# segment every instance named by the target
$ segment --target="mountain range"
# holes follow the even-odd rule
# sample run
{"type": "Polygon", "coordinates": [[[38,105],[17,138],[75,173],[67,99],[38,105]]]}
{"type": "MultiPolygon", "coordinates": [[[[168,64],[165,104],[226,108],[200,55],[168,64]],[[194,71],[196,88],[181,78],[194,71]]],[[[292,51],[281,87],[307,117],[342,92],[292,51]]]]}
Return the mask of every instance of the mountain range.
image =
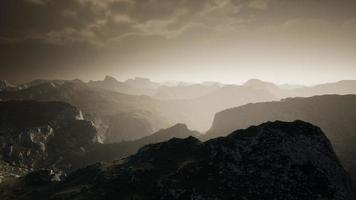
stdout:
{"type": "Polygon", "coordinates": [[[100,81],[91,81],[86,83],[77,79],[72,81],[56,80],[36,80],[29,83],[17,85],[18,90],[3,90],[0,94],[0,99],[6,100],[17,99],[30,99],[44,101],[64,101],[76,106],[83,111],[85,118],[94,122],[102,136],[102,140],[108,142],[119,142],[123,140],[133,140],[153,133],[161,128],[166,128],[178,123],[182,123],[186,124],[191,128],[203,132],[209,129],[214,117],[215,113],[225,109],[243,105],[249,103],[280,100],[284,98],[299,96],[307,97],[315,95],[330,94],[356,94],[356,81],[343,81],[307,87],[299,86],[292,89],[283,89],[286,87],[256,79],[252,79],[241,85],[227,85],[215,82],[198,84],[194,83],[174,84],[153,82],[146,78],[140,78],[130,79],[126,81],[118,81],[114,77],[106,76],[104,80],[100,81]],[[117,130],[113,131],[119,136],[113,136],[112,131],[115,127],[111,126],[113,121],[118,122],[118,118],[129,116],[134,123],[136,118],[141,127],[145,127],[147,131],[135,136],[136,131],[134,127],[126,130],[117,130]],[[132,137],[125,137],[128,135],[132,135],[132,137]]]}

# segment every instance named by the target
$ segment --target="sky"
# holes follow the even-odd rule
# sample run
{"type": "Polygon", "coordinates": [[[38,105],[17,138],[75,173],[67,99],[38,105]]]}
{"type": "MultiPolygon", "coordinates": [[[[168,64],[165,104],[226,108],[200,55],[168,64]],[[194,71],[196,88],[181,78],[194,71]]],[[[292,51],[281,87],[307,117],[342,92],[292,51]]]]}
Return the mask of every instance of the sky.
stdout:
{"type": "Polygon", "coordinates": [[[256,78],[278,83],[313,84],[349,79],[356,79],[356,0],[0,0],[0,78],[17,84],[35,79],[70,79],[79,78],[86,81],[102,79],[107,74],[122,80],[137,76],[150,78],[156,81],[175,80],[195,82],[208,81],[217,81],[225,83],[240,83],[252,78],[256,78]]]}

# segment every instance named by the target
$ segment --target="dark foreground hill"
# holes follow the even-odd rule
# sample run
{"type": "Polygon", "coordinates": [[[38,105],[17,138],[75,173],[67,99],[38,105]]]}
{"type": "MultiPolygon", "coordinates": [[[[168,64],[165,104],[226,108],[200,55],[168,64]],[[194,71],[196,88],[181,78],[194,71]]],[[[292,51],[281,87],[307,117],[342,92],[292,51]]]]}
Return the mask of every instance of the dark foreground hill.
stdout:
{"type": "Polygon", "coordinates": [[[216,114],[214,121],[210,130],[205,137],[210,138],[226,135],[234,130],[246,128],[252,125],[275,120],[289,121],[300,120],[307,121],[320,127],[325,133],[330,140],[338,156],[347,170],[351,173],[353,178],[356,180],[356,107],[356,95],[326,95],[322,96],[316,96],[308,98],[291,98],[276,102],[255,103],[222,111],[216,114]]]}
{"type": "Polygon", "coordinates": [[[10,184],[1,186],[0,198],[4,200],[51,199],[61,200],[120,199],[151,200],[168,199],[172,200],[201,199],[272,200],[314,200],[318,199],[341,200],[354,200],[350,179],[338,161],[329,141],[318,127],[301,121],[297,121],[290,123],[277,121],[236,131],[228,136],[207,141],[203,143],[192,137],[184,139],[172,139],[166,142],[145,146],[136,154],[124,160],[106,163],[99,163],[79,170],[71,174],[63,182],[53,182],[50,177],[55,175],[49,171],[35,172],[10,184]]]}

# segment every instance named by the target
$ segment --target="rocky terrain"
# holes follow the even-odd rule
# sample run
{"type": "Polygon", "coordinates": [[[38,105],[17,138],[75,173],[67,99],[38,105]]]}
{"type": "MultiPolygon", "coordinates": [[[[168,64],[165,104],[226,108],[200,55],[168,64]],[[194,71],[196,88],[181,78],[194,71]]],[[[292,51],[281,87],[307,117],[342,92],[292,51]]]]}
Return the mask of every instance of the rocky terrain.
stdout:
{"type": "MultiPolygon", "coordinates": [[[[43,168],[58,171],[62,171],[66,173],[78,168],[101,161],[109,161],[115,159],[120,159],[135,153],[138,149],[147,144],[165,141],[174,137],[183,138],[190,136],[198,136],[198,132],[189,130],[185,124],[179,124],[167,129],[162,129],[151,135],[132,141],[123,141],[119,143],[105,144],[100,143],[98,133],[92,122],[84,120],[81,111],[67,103],[55,102],[19,101],[0,102],[0,179],[21,176],[29,172],[43,168]]],[[[137,124],[132,124],[132,126],[137,126],[137,132],[141,131],[137,124]]],[[[120,125],[124,125],[128,121],[123,121],[120,125]]],[[[143,132],[145,127],[141,127],[143,132]]]]}
{"type": "Polygon", "coordinates": [[[354,199],[350,179],[338,160],[329,141],[318,127],[301,121],[289,122],[276,121],[236,131],[228,136],[202,142],[192,136],[185,139],[172,139],[166,142],[148,145],[140,149],[138,153],[124,160],[105,163],[99,163],[76,171],[60,182],[54,179],[55,173],[48,171],[34,172],[7,185],[2,185],[0,191],[0,198],[6,200],[47,199],[73,199],[77,200],[84,199],[173,199],[242,199],[257,200],[261,199],[272,200],[313,200],[317,199],[348,200],[354,199]]]}
{"type": "Polygon", "coordinates": [[[134,140],[151,134],[159,129],[169,127],[170,123],[162,115],[159,111],[159,106],[158,102],[148,97],[129,95],[90,87],[85,83],[78,80],[70,81],[44,81],[40,80],[30,84],[23,89],[15,91],[0,92],[0,100],[25,100],[48,101],[59,101],[68,103],[82,110],[84,119],[92,121],[98,130],[101,141],[107,141],[107,136],[113,140],[107,142],[120,142],[123,140],[134,140]],[[141,124],[145,129],[137,133],[137,126],[133,124],[141,124]],[[125,126],[124,128],[117,125],[125,121],[125,126]],[[117,136],[113,136],[114,132],[117,136]]]}
{"type": "Polygon", "coordinates": [[[326,135],[330,140],[338,156],[346,168],[356,181],[356,163],[355,159],[356,155],[356,95],[325,95],[306,98],[291,98],[280,101],[251,104],[222,111],[216,114],[214,121],[211,128],[205,136],[205,138],[213,138],[226,135],[233,130],[246,128],[252,125],[274,120],[293,121],[298,119],[310,122],[322,128],[326,135]]]}
{"type": "Polygon", "coordinates": [[[68,172],[82,165],[79,158],[83,157],[91,146],[97,142],[97,133],[95,128],[91,122],[83,120],[81,112],[76,108],[68,104],[59,102],[12,101],[0,102],[0,147],[1,165],[5,170],[0,172],[12,175],[6,171],[14,171],[19,168],[20,172],[11,174],[22,175],[21,170],[25,172],[42,168],[49,168],[62,170],[68,172]]]}

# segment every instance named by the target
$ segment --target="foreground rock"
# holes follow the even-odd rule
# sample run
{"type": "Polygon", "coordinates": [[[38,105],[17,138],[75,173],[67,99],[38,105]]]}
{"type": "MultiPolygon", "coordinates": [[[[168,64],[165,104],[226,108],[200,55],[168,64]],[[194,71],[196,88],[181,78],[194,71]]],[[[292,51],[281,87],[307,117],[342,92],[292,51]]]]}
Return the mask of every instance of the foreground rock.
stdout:
{"type": "Polygon", "coordinates": [[[82,166],[80,158],[86,155],[88,149],[97,142],[96,130],[91,122],[83,120],[81,113],[78,109],[68,104],[59,102],[12,101],[0,102],[0,154],[2,161],[8,164],[3,166],[8,166],[27,169],[31,170],[35,169],[46,168],[58,169],[68,171],[82,166]]]}
{"type": "Polygon", "coordinates": [[[288,121],[301,120],[309,122],[318,126],[322,129],[330,140],[337,154],[346,170],[350,173],[356,182],[356,114],[356,95],[325,95],[323,96],[316,96],[308,98],[291,98],[280,101],[249,104],[239,107],[228,109],[217,113],[211,128],[205,137],[210,138],[214,138],[220,136],[225,136],[234,130],[246,128],[253,125],[275,120],[288,121]]]}
{"type": "Polygon", "coordinates": [[[18,199],[77,199],[134,199],[138,200],[177,199],[200,199],[273,200],[312,200],[321,199],[350,200],[354,199],[352,192],[350,179],[340,164],[328,140],[319,128],[301,121],[297,121],[290,123],[277,121],[273,123],[267,123],[234,132],[227,137],[214,139],[203,143],[192,137],[184,139],[172,139],[166,142],[145,146],[136,154],[122,161],[96,164],[77,171],[69,176],[63,182],[35,186],[24,183],[26,176],[4,190],[4,185],[0,197],[5,200],[18,199]]]}

